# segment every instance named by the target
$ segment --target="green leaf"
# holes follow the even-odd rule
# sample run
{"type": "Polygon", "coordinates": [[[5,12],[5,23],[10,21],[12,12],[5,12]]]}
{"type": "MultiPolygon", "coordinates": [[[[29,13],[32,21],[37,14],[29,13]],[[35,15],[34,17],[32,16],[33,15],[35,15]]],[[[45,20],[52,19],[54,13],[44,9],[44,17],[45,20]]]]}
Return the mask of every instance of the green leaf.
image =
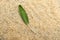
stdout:
{"type": "Polygon", "coordinates": [[[18,8],[19,8],[19,13],[22,19],[26,25],[29,23],[29,20],[26,12],[22,6],[20,4],[18,8]]]}

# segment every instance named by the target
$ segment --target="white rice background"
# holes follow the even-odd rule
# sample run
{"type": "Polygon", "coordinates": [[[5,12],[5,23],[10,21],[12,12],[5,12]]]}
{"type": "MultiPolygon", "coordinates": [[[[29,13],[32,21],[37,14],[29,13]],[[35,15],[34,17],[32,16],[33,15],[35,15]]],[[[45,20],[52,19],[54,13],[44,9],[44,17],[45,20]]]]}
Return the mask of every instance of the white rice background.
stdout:
{"type": "Polygon", "coordinates": [[[0,0],[0,40],[60,40],[60,0],[0,0]],[[29,18],[29,22],[28,26],[24,24],[24,23],[21,18],[18,11],[18,5],[22,5],[26,11],[29,18]]]}

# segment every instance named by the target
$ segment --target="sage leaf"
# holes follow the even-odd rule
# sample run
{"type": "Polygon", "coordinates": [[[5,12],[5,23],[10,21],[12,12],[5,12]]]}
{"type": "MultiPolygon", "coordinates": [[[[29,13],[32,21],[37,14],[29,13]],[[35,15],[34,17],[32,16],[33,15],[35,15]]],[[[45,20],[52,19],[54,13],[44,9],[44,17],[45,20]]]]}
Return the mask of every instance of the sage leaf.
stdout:
{"type": "Polygon", "coordinates": [[[26,12],[22,6],[20,4],[18,8],[19,8],[19,14],[26,25],[29,23],[29,20],[26,12]]]}

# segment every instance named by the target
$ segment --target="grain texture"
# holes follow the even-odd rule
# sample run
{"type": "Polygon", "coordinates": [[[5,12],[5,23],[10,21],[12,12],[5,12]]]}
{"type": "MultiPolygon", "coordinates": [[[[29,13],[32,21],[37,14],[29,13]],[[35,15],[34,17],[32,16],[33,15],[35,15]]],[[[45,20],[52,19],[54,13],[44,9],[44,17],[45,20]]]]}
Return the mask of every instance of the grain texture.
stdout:
{"type": "Polygon", "coordinates": [[[60,40],[60,0],[0,0],[0,40],[60,40]],[[21,4],[27,12],[27,14],[29,18],[30,23],[28,24],[30,25],[26,26],[19,15],[18,10],[18,5],[20,5],[21,4]]]}

